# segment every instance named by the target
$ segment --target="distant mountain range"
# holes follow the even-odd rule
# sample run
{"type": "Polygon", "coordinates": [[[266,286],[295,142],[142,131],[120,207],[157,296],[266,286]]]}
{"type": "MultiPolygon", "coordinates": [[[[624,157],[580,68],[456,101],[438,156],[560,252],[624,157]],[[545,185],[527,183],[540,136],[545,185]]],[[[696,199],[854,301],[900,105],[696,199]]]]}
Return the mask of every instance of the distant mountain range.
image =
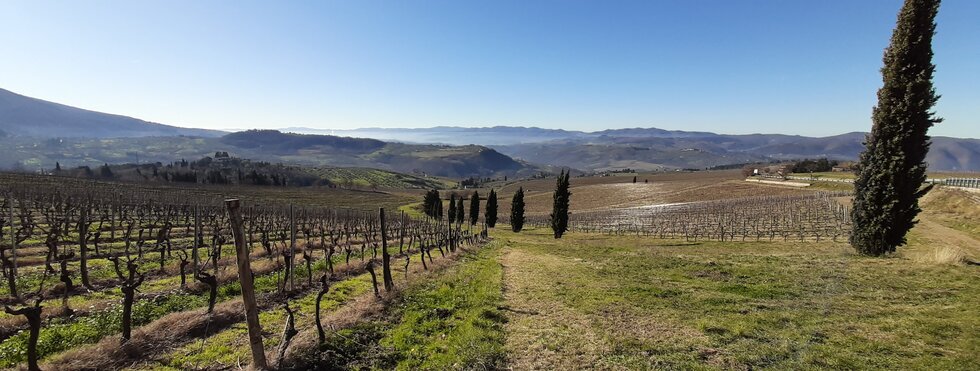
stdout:
{"type": "Polygon", "coordinates": [[[52,169],[57,162],[64,168],[107,164],[147,163],[160,162],[164,164],[185,159],[197,159],[207,156],[214,156],[216,152],[227,152],[233,156],[253,160],[316,167],[367,167],[425,176],[430,175],[456,178],[534,175],[540,171],[540,167],[517,160],[484,146],[454,146],[392,143],[371,139],[285,133],[272,130],[233,132],[222,137],[197,137],[183,136],[120,138],[50,138],[12,137],[0,139],[0,168],[20,168],[25,170],[52,169]]]}
{"type": "MultiPolygon", "coordinates": [[[[858,132],[820,138],[777,134],[732,135],[651,128],[615,129],[592,132],[505,126],[474,128],[443,126],[410,129],[388,128],[370,128],[351,130],[328,130],[294,127],[276,131],[249,131],[229,134],[221,131],[175,127],[134,118],[91,111],[28,97],[0,89],[0,167],[51,168],[55,161],[67,166],[156,161],[172,161],[178,158],[197,158],[220,151],[228,151],[235,156],[257,160],[320,166],[347,166],[372,167],[395,171],[456,177],[530,174],[560,166],[582,170],[699,168],[747,162],[826,157],[841,160],[854,160],[863,149],[864,134],[858,132]]],[[[932,170],[980,171],[980,140],[933,136],[933,144],[927,159],[932,170]]]]}
{"type": "Polygon", "coordinates": [[[487,147],[473,145],[457,146],[391,143],[378,140],[321,135],[306,135],[267,130],[254,130],[232,133],[210,130],[180,128],[128,117],[91,111],[28,97],[0,89],[0,168],[52,169],[56,163],[66,167],[89,165],[163,162],[167,163],[184,159],[195,159],[221,152],[228,152],[235,156],[259,161],[280,162],[307,166],[352,167],[368,167],[414,174],[453,177],[480,177],[504,175],[530,175],[539,172],[541,168],[516,160],[487,147]]]}
{"type": "MultiPolygon", "coordinates": [[[[699,168],[744,162],[826,157],[839,160],[855,160],[863,149],[865,133],[857,132],[825,137],[811,137],[777,134],[732,135],[690,131],[678,131],[650,128],[615,129],[591,132],[519,127],[496,126],[479,128],[441,127],[412,129],[390,128],[376,128],[328,131],[304,128],[288,128],[282,130],[303,133],[323,133],[408,142],[456,144],[469,143],[488,146],[510,156],[532,162],[556,166],[564,166],[587,170],[600,170],[629,168],[650,170],[668,168],[699,168]]],[[[932,170],[963,171],[980,171],[980,140],[946,137],[932,137],[933,143],[927,160],[932,170]]]]}

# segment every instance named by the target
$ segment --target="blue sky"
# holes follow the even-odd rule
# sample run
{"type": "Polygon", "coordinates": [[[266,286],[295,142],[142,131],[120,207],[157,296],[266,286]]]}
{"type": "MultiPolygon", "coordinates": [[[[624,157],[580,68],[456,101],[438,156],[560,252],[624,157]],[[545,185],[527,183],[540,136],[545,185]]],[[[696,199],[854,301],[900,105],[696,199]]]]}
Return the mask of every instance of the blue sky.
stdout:
{"type": "MultiPolygon", "coordinates": [[[[826,135],[869,130],[871,110],[880,81],[881,56],[893,28],[901,0],[781,1],[746,0],[602,1],[321,1],[297,2],[203,1],[7,1],[0,12],[0,87],[30,96],[101,111],[122,114],[174,125],[223,129],[301,126],[324,128],[521,125],[584,130],[642,126],[727,133],[776,133],[826,135]]],[[[940,12],[935,46],[936,88],[943,96],[937,110],[947,121],[931,130],[933,135],[980,137],[980,0],[945,0],[940,12]]]]}

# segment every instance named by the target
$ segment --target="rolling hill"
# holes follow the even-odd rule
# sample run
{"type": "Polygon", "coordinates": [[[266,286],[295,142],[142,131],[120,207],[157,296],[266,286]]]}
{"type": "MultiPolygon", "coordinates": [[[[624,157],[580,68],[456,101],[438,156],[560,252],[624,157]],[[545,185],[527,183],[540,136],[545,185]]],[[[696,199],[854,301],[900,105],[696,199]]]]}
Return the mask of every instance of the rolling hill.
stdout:
{"type": "Polygon", "coordinates": [[[227,152],[232,156],[268,162],[298,165],[309,167],[352,167],[373,168],[423,176],[427,175],[458,178],[527,175],[539,172],[539,168],[513,159],[490,148],[478,146],[417,145],[385,142],[376,140],[317,135],[291,134],[268,130],[230,133],[220,138],[178,136],[174,137],[101,138],[36,138],[20,137],[0,138],[0,156],[6,163],[0,162],[0,167],[18,167],[25,170],[50,169],[58,163],[65,167],[84,166],[97,166],[105,164],[168,162],[183,159],[194,159],[212,155],[216,152],[227,152]]]}
{"type": "Polygon", "coordinates": [[[455,186],[456,182],[443,178],[418,176],[391,171],[368,168],[348,167],[312,167],[278,164],[233,157],[224,152],[219,152],[214,155],[193,160],[179,159],[171,162],[131,163],[97,166],[62,167],[49,172],[54,175],[93,179],[146,183],[173,184],[211,184],[296,187],[321,186],[349,189],[424,189],[443,188],[455,186]]]}
{"type": "MultiPolygon", "coordinates": [[[[296,127],[277,131],[248,131],[229,134],[211,130],[179,128],[123,116],[92,111],[27,97],[0,88],[0,167],[51,168],[56,161],[68,165],[86,165],[146,161],[172,161],[175,157],[198,158],[221,150],[256,160],[315,166],[367,167],[409,173],[456,177],[533,174],[549,166],[569,167],[581,170],[699,168],[748,162],[823,157],[841,160],[854,160],[863,149],[864,133],[855,132],[825,137],[809,137],[779,134],[734,135],[649,128],[614,129],[591,132],[525,127],[496,126],[492,127],[371,128],[350,130],[309,129],[296,127]]],[[[955,171],[980,171],[980,140],[935,136],[927,160],[932,170],[955,171]]]]}
{"type": "Polygon", "coordinates": [[[4,89],[0,89],[0,137],[8,136],[49,137],[83,137],[94,138],[117,137],[174,136],[179,135],[213,137],[223,135],[220,131],[176,127],[142,120],[130,117],[92,111],[20,95],[4,89]]]}
{"type": "MultiPolygon", "coordinates": [[[[406,141],[455,144],[470,143],[488,146],[512,157],[546,165],[571,167],[586,170],[599,170],[629,168],[652,170],[666,168],[699,168],[744,162],[825,157],[841,160],[855,160],[862,150],[865,133],[856,132],[824,137],[812,137],[778,134],[761,134],[733,135],[704,132],[666,130],[655,128],[616,129],[591,132],[496,126],[484,128],[438,127],[422,129],[361,129],[337,132],[367,137],[406,141]]],[[[933,170],[956,171],[980,171],[980,139],[932,137],[932,147],[926,160],[933,170]]]]}
{"type": "Polygon", "coordinates": [[[314,167],[350,167],[371,168],[420,175],[431,175],[451,177],[483,177],[537,173],[538,168],[515,160],[490,148],[479,146],[414,145],[329,135],[304,135],[268,130],[254,130],[232,133],[211,130],[180,128],[123,116],[92,111],[29,97],[0,89],[0,168],[19,168],[27,170],[50,169],[57,163],[68,167],[110,164],[167,162],[177,159],[196,159],[219,152],[229,152],[234,156],[269,162],[277,162],[314,167]]]}

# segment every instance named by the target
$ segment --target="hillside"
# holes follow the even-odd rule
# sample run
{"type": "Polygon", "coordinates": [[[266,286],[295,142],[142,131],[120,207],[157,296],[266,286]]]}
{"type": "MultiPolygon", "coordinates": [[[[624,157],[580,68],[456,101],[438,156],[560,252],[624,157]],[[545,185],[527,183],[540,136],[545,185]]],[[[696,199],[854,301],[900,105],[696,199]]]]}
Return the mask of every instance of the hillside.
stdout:
{"type": "Polygon", "coordinates": [[[335,130],[298,127],[285,128],[281,131],[305,134],[323,134],[370,138],[408,143],[428,143],[458,145],[474,144],[483,145],[497,145],[539,142],[584,137],[589,135],[583,132],[531,127],[498,126],[490,127],[467,127],[438,126],[429,128],[364,128],[349,130],[335,130]]]}
{"type": "Polygon", "coordinates": [[[213,137],[223,133],[212,130],[183,128],[155,123],[129,117],[92,111],[20,95],[0,88],[0,137],[8,136],[51,137],[84,137],[88,138],[107,137],[175,136],[180,135],[213,137]]]}
{"type": "Polygon", "coordinates": [[[274,163],[281,163],[314,167],[353,167],[372,168],[424,176],[435,176],[459,178],[533,174],[539,171],[537,167],[520,162],[487,147],[475,146],[414,145],[382,142],[377,140],[315,135],[288,134],[275,131],[249,131],[230,134],[220,138],[192,137],[153,137],[100,139],[84,138],[44,139],[19,137],[15,138],[0,138],[0,158],[4,159],[0,167],[18,167],[26,170],[51,169],[58,163],[65,167],[86,166],[94,167],[105,164],[169,162],[182,159],[195,159],[212,155],[216,152],[227,152],[232,156],[274,163]]]}
{"type": "Polygon", "coordinates": [[[568,167],[585,170],[603,171],[619,169],[660,170],[671,168],[702,168],[728,164],[762,161],[767,157],[746,153],[703,150],[703,146],[673,146],[651,145],[647,143],[598,143],[563,141],[532,144],[528,144],[496,147],[502,152],[520,159],[534,160],[545,164],[568,167]]]}
{"type": "Polygon", "coordinates": [[[443,188],[455,185],[455,182],[447,182],[431,177],[423,177],[407,174],[383,170],[368,168],[333,167],[311,169],[311,172],[341,188],[376,188],[409,189],[413,188],[422,189],[430,189],[443,188]]]}
{"type": "MultiPolygon", "coordinates": [[[[825,157],[841,160],[855,160],[863,148],[864,133],[856,132],[824,137],[812,137],[778,134],[759,134],[735,135],[647,128],[614,129],[592,132],[497,126],[482,128],[438,127],[419,129],[388,129],[376,128],[334,132],[374,138],[429,143],[465,144],[470,143],[489,146],[512,157],[546,165],[565,166],[586,170],[598,170],[630,167],[641,169],[680,168],[696,168],[752,161],[825,157]]],[[[933,142],[927,161],[933,170],[954,171],[980,171],[980,140],[948,137],[933,137],[933,142]]]]}
{"type": "MultiPolygon", "coordinates": [[[[320,166],[374,167],[394,171],[457,177],[536,173],[527,163],[590,170],[633,168],[649,170],[669,168],[700,168],[745,162],[824,157],[841,160],[855,160],[863,148],[864,133],[855,132],[825,137],[812,137],[778,134],[735,135],[647,128],[613,129],[591,132],[525,127],[497,126],[490,127],[370,128],[347,130],[314,129],[293,127],[279,131],[257,130],[228,134],[211,130],[179,128],[123,116],[96,112],[24,96],[0,88],[0,140],[5,146],[0,166],[50,167],[56,161],[82,165],[150,160],[163,161],[179,156],[198,158],[217,151],[229,150],[248,158],[320,166]],[[52,138],[59,143],[44,141],[52,138]]],[[[933,171],[980,171],[980,140],[935,136],[927,161],[933,171]]]]}
{"type": "Polygon", "coordinates": [[[355,189],[431,189],[454,186],[455,182],[434,178],[416,176],[392,171],[364,168],[338,167],[307,167],[272,163],[232,157],[226,152],[218,152],[211,156],[193,160],[179,159],[171,162],[133,163],[116,164],[112,165],[67,167],[58,163],[59,168],[50,171],[51,175],[110,181],[180,185],[195,184],[267,186],[290,187],[324,186],[332,188],[355,189]]]}

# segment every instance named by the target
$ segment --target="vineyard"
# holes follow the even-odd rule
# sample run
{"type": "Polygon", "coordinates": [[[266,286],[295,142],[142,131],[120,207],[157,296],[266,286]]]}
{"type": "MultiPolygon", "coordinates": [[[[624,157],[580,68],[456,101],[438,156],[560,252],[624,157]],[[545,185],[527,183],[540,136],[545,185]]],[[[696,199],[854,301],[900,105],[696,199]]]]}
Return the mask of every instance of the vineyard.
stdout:
{"type": "MultiPolygon", "coordinates": [[[[219,341],[246,338],[238,325],[249,320],[248,344],[263,357],[270,352],[270,365],[282,366],[297,349],[315,350],[314,345],[327,336],[320,312],[366,296],[382,297],[395,290],[395,283],[423,273],[466,247],[481,245],[486,239],[485,231],[474,234],[460,227],[400,214],[386,215],[384,207],[374,212],[272,203],[241,206],[199,193],[122,187],[112,183],[91,183],[79,188],[55,184],[7,184],[0,189],[3,200],[0,204],[0,260],[3,276],[0,297],[5,310],[0,315],[0,369],[21,365],[36,370],[42,362],[50,369],[94,369],[121,368],[145,358],[167,357],[172,368],[200,368],[192,357],[165,356],[209,338],[219,341]],[[261,324],[262,328],[284,327],[280,334],[255,337],[251,326],[261,324]],[[262,310],[255,318],[247,318],[248,306],[262,310]],[[250,276],[240,280],[240,272],[250,271],[250,276]]],[[[228,363],[249,363],[249,357],[236,349],[228,363]]]]}
{"type": "MultiPolygon", "coordinates": [[[[595,232],[608,234],[652,236],[662,239],[684,238],[689,241],[706,240],[729,241],[772,241],[778,239],[784,241],[794,240],[799,241],[846,240],[851,228],[848,207],[837,200],[842,197],[847,197],[847,193],[822,192],[798,195],[745,197],[710,201],[690,202],[608,210],[577,212],[570,215],[570,230],[582,232],[595,232]]],[[[549,217],[545,215],[534,215],[527,218],[528,225],[544,228],[549,225],[549,217]]]]}

